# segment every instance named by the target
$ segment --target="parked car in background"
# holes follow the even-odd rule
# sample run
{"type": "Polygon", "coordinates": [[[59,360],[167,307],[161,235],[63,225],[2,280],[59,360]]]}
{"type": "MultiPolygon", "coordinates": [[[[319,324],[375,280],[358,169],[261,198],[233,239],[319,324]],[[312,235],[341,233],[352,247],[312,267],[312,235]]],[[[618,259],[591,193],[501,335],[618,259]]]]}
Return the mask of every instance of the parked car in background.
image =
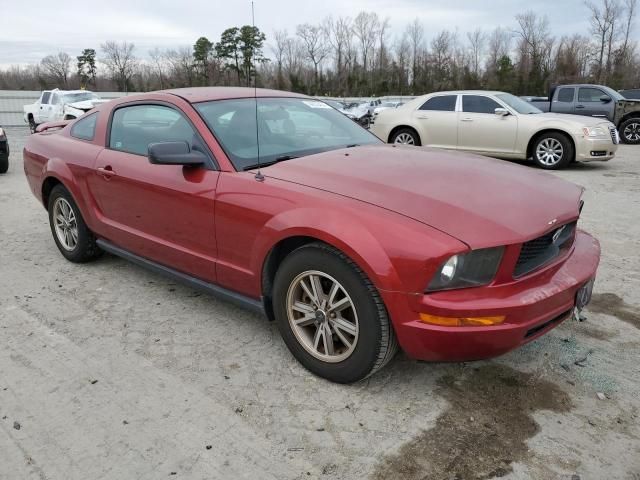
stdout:
{"type": "Polygon", "coordinates": [[[371,120],[372,115],[371,113],[372,109],[371,102],[363,102],[359,103],[353,103],[348,106],[345,112],[350,118],[354,119],[357,123],[366,128],[368,128],[371,120]]]}
{"type": "Polygon", "coordinates": [[[87,262],[107,251],[263,313],[275,320],[290,351],[310,371],[336,382],[354,382],[374,373],[392,359],[399,344],[411,357],[439,361],[463,361],[497,356],[542,336],[588,303],[600,256],[598,241],[577,227],[584,189],[554,176],[476,157],[389,146],[321,101],[293,93],[243,88],[194,88],[135,95],[108,103],[61,129],[29,136],[24,149],[24,168],[30,188],[47,209],[53,238],[62,256],[73,262],[87,262]]]}
{"type": "Polygon", "coordinates": [[[8,172],[10,151],[9,143],[6,132],[0,125],[0,174],[8,172]]]}
{"type": "Polygon", "coordinates": [[[35,103],[23,106],[24,120],[29,126],[33,134],[36,130],[37,126],[43,123],[74,119],[80,117],[97,105],[108,101],[100,98],[97,94],[90,91],[84,90],[63,91],[58,89],[42,91],[40,98],[35,103]]]}
{"type": "Polygon", "coordinates": [[[440,92],[420,97],[399,108],[383,111],[374,120],[370,130],[385,142],[400,144],[419,145],[471,152],[499,158],[524,160],[532,158],[541,167],[547,169],[563,168],[573,161],[605,161],[613,158],[617,149],[618,138],[615,126],[605,119],[591,118],[545,113],[523,100],[508,93],[483,91],[459,91],[455,92],[440,92]]]}
{"type": "Polygon", "coordinates": [[[620,90],[619,93],[625,98],[631,100],[640,100],[640,89],[629,89],[627,90],[620,90]]]}
{"type": "Polygon", "coordinates": [[[355,121],[357,120],[355,115],[350,112],[347,105],[343,102],[335,100],[324,100],[325,104],[326,103],[340,112],[349,118],[355,121]]]}
{"type": "Polygon", "coordinates": [[[387,102],[383,102],[378,106],[374,108],[373,113],[374,116],[381,112],[382,111],[389,109],[396,108],[403,105],[403,102],[397,101],[389,101],[387,102]]]}
{"type": "Polygon", "coordinates": [[[564,85],[553,88],[548,98],[540,99],[536,97],[528,101],[533,105],[543,111],[596,117],[607,119],[615,125],[623,142],[630,144],[640,144],[640,100],[629,100],[619,93],[608,87],[600,85],[582,84],[578,85],[564,85]]]}

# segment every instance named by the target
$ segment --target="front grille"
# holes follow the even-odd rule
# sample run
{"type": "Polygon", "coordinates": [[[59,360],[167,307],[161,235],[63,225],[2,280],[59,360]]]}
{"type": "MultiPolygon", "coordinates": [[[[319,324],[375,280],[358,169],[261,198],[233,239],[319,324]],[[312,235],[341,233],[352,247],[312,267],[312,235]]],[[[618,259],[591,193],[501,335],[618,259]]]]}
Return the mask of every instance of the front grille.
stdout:
{"type": "Polygon", "coordinates": [[[614,126],[610,126],[609,129],[612,140],[612,141],[614,144],[618,144],[620,140],[619,135],[617,130],[614,126]]]}
{"type": "Polygon", "coordinates": [[[514,270],[514,277],[519,277],[527,274],[541,267],[554,259],[564,250],[570,247],[573,242],[575,234],[576,223],[574,222],[557,228],[539,237],[524,243],[514,270]]]}

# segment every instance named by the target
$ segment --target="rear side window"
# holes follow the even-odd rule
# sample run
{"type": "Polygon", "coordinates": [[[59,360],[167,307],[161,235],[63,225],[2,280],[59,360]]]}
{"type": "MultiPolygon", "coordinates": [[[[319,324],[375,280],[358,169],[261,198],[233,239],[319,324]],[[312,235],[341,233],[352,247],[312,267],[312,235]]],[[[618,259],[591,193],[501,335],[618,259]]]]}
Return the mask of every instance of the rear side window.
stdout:
{"type": "Polygon", "coordinates": [[[420,110],[437,111],[445,111],[454,112],[456,107],[457,95],[445,95],[433,97],[426,101],[420,108],[420,110]]]}
{"type": "Polygon", "coordinates": [[[503,107],[495,101],[485,96],[473,95],[463,95],[463,111],[467,113],[472,113],[495,114],[495,109],[503,107]]]}
{"type": "Polygon", "coordinates": [[[573,102],[575,93],[575,89],[573,88],[560,88],[558,92],[557,100],[558,102],[569,103],[573,102]]]}
{"type": "Polygon", "coordinates": [[[134,154],[147,156],[148,152],[148,147],[151,143],[184,141],[188,143],[191,149],[207,152],[193,128],[180,112],[172,108],[160,105],[135,105],[117,109],[113,114],[109,142],[109,148],[134,154]]]}
{"type": "Polygon", "coordinates": [[[595,88],[579,88],[579,102],[601,102],[601,97],[607,94],[602,91],[595,88]]]}
{"type": "Polygon", "coordinates": [[[82,118],[75,122],[71,129],[70,133],[72,137],[77,138],[83,140],[91,141],[94,139],[97,120],[97,112],[82,118]]]}

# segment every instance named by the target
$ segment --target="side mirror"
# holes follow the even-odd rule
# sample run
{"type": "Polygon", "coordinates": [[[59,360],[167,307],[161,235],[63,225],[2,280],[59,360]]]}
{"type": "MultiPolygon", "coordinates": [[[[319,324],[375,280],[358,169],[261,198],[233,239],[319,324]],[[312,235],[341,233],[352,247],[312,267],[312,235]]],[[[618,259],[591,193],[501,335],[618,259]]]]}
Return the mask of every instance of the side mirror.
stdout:
{"type": "Polygon", "coordinates": [[[148,159],[151,164],[164,165],[199,166],[206,163],[207,156],[200,152],[195,150],[191,150],[188,142],[162,142],[160,143],[153,143],[148,146],[148,159]]]}
{"type": "Polygon", "coordinates": [[[600,101],[604,103],[608,103],[612,100],[611,99],[608,95],[604,95],[600,97],[600,101]]]}
{"type": "Polygon", "coordinates": [[[495,114],[499,116],[508,116],[510,113],[507,109],[503,108],[496,108],[495,110],[495,114]]]}

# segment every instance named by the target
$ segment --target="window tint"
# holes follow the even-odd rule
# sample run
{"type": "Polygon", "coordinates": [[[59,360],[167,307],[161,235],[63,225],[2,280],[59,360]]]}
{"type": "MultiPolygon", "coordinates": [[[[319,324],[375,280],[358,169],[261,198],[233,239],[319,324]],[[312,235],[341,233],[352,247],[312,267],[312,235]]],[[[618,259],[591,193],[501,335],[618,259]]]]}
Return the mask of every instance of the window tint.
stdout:
{"type": "Polygon", "coordinates": [[[82,118],[76,122],[74,124],[71,129],[71,136],[79,139],[86,140],[90,141],[94,139],[97,119],[97,112],[90,115],[82,118]]]}
{"type": "Polygon", "coordinates": [[[42,104],[47,104],[49,100],[51,93],[49,92],[44,92],[42,96],[41,103],[42,104]]]}
{"type": "Polygon", "coordinates": [[[474,113],[495,114],[495,108],[503,108],[500,104],[489,98],[484,96],[472,95],[463,95],[463,111],[469,113],[474,113]]]}
{"type": "Polygon", "coordinates": [[[600,98],[606,94],[599,89],[593,88],[579,88],[579,102],[596,102],[600,103],[601,102],[600,98]]]}
{"type": "Polygon", "coordinates": [[[453,112],[455,109],[457,99],[457,95],[446,95],[442,96],[438,96],[430,98],[427,102],[420,107],[420,110],[439,111],[449,111],[453,112]]]}
{"type": "Polygon", "coordinates": [[[558,92],[557,101],[560,102],[569,103],[573,102],[575,93],[575,89],[573,88],[561,88],[558,92]]]}
{"type": "Polygon", "coordinates": [[[114,113],[112,119],[109,148],[140,155],[147,155],[149,144],[161,142],[171,142],[184,141],[188,143],[191,149],[206,152],[200,140],[187,120],[175,109],[159,105],[137,105],[117,109],[114,113]]]}

